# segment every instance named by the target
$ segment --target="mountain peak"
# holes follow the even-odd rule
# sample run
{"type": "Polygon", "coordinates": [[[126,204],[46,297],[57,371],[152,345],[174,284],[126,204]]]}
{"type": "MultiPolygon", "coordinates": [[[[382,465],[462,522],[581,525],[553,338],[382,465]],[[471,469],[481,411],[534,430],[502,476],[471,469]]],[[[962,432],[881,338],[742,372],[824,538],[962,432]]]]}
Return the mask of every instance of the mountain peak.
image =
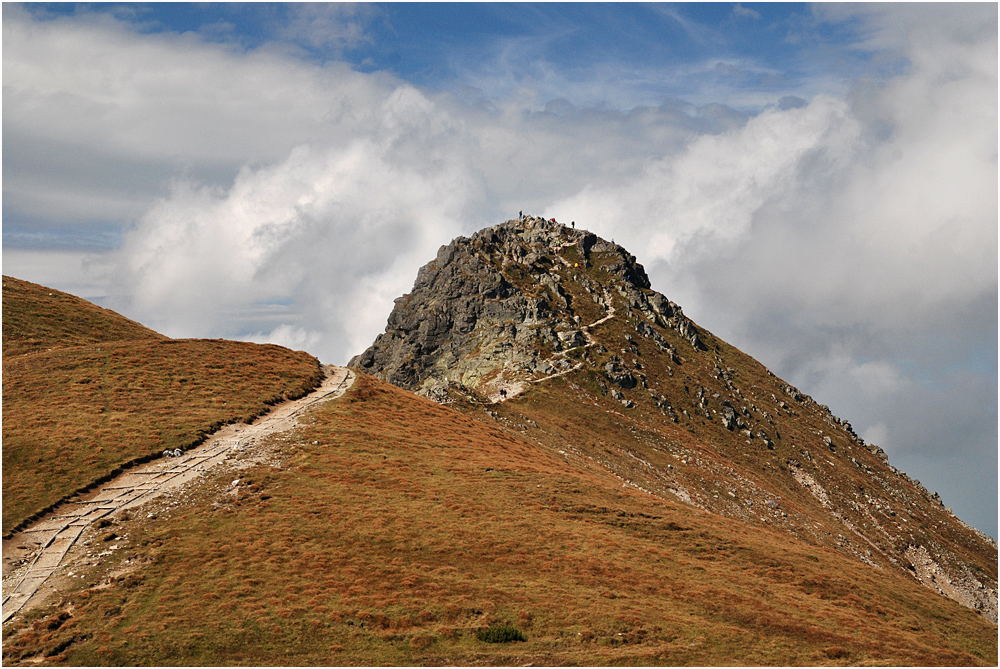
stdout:
{"type": "Polygon", "coordinates": [[[455,383],[496,400],[514,396],[529,384],[574,367],[566,353],[571,350],[600,345],[590,333],[590,328],[615,317],[612,294],[618,294],[651,322],[677,330],[696,347],[703,347],[695,327],[678,306],[650,288],[650,282],[642,265],[625,249],[590,232],[534,216],[524,216],[479,231],[470,238],[460,237],[438,251],[437,258],[420,269],[412,292],[397,299],[385,331],[368,350],[353,359],[350,365],[407,389],[440,398],[444,386],[455,383]]]}
{"type": "Polygon", "coordinates": [[[883,450],[858,436],[850,423],[776,376],[757,361],[691,322],[679,306],[652,289],[644,269],[627,250],[590,232],[529,215],[456,239],[420,270],[412,291],[397,300],[384,333],[349,366],[526,435],[575,467],[591,468],[643,493],[674,500],[841,553],[876,569],[896,571],[997,621],[996,543],[958,520],[938,496],[890,465],[883,450]]]}

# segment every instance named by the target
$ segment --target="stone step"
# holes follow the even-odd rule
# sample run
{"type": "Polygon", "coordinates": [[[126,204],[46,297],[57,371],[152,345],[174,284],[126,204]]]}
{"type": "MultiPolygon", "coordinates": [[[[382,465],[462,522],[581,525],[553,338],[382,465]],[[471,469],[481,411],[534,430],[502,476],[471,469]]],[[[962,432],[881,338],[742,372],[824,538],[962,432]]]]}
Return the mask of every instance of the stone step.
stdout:
{"type": "Polygon", "coordinates": [[[26,533],[41,533],[61,530],[71,521],[79,517],[80,516],[75,515],[71,516],[66,516],[58,517],[47,520],[32,528],[23,531],[26,533]]]}

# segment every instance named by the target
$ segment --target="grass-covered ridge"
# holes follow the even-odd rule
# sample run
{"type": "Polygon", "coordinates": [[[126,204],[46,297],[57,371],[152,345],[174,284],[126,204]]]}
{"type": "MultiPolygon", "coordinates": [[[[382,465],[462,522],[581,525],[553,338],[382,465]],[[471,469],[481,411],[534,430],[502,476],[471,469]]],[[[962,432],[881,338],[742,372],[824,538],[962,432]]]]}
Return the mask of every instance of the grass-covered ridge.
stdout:
{"type": "Polygon", "coordinates": [[[213,340],[145,340],[78,347],[3,359],[3,529],[5,534],[25,519],[128,462],[163,451],[192,444],[222,424],[249,420],[266,411],[269,405],[286,397],[299,397],[315,387],[322,378],[318,362],[310,355],[276,346],[213,340]]]}
{"type": "Polygon", "coordinates": [[[974,613],[896,574],[878,571],[824,548],[789,540],[788,536],[622,487],[620,480],[544,452],[528,440],[360,374],[348,395],[317,410],[313,423],[277,440],[285,464],[242,471],[240,497],[224,491],[232,476],[218,471],[179,505],[149,521],[141,508],[128,523],[129,545],[119,558],[141,566],[104,587],[68,592],[62,607],[38,612],[35,628],[6,639],[4,664],[26,663],[32,658],[73,665],[354,665],[537,664],[996,665],[996,629],[974,613]],[[488,643],[489,628],[521,631],[525,642],[488,643]]]}
{"type": "Polygon", "coordinates": [[[323,377],[317,360],[310,355],[271,345],[209,340],[171,340],[116,313],[69,294],[4,275],[3,282],[3,535],[29,518],[129,462],[169,449],[188,446],[222,424],[252,419],[283,398],[300,396],[317,386],[323,377]]]}
{"type": "Polygon", "coordinates": [[[52,349],[115,341],[161,339],[167,338],[112,311],[104,309],[73,295],[5,275],[3,279],[2,307],[3,323],[3,358],[52,349]]]}

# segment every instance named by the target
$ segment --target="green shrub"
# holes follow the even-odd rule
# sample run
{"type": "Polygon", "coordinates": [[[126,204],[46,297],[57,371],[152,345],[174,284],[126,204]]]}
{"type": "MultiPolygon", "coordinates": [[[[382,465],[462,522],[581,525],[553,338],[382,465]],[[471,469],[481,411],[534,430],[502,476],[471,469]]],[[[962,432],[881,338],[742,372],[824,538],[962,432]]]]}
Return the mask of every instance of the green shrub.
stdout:
{"type": "Polygon", "coordinates": [[[488,643],[505,643],[517,641],[527,641],[521,631],[510,625],[493,624],[489,628],[477,631],[477,638],[481,641],[488,643]]]}

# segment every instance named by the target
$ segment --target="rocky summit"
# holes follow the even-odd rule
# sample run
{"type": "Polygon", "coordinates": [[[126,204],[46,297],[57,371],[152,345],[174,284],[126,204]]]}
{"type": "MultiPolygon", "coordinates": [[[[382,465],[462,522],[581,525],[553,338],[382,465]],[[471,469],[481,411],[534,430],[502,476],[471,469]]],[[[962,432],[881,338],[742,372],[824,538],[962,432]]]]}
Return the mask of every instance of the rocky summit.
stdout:
{"type": "MultiPolygon", "coordinates": [[[[460,237],[439,250],[437,258],[420,270],[412,292],[398,299],[385,331],[368,350],[351,360],[351,365],[404,388],[435,398],[445,398],[444,388],[449,386],[471,389],[494,400],[513,398],[530,384],[581,367],[567,356],[568,351],[600,345],[589,331],[614,316],[613,292],[641,311],[651,323],[674,330],[695,348],[703,348],[697,329],[677,305],[651,289],[645,270],[624,248],[585,231],[572,229],[551,220],[528,216],[482,230],[470,238],[460,237]],[[590,273],[598,268],[603,278],[595,280],[590,273]]],[[[635,387],[637,379],[614,358],[606,364],[610,380],[623,388],[635,387]]],[[[669,356],[677,356],[672,347],[651,328],[648,333],[669,356]]]]}
{"type": "Polygon", "coordinates": [[[833,550],[867,565],[876,573],[899,573],[997,622],[997,543],[958,519],[938,496],[890,464],[883,450],[864,441],[844,419],[683,315],[682,308],[653,289],[643,268],[627,250],[592,233],[533,216],[523,216],[454,240],[419,272],[412,292],[397,299],[384,333],[348,365],[529,438],[573,466],[617,477],[623,486],[785,534],[789,539],[833,550]]]}

